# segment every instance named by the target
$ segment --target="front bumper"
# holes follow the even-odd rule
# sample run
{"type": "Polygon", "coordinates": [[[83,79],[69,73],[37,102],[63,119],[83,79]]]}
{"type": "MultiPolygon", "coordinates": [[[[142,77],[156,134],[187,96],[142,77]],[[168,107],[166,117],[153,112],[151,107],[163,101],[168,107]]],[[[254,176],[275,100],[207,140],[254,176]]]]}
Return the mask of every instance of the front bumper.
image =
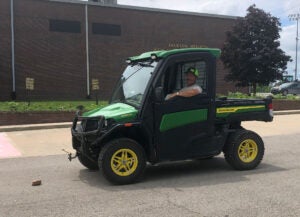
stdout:
{"type": "Polygon", "coordinates": [[[92,136],[92,140],[96,139],[94,138],[100,136],[102,130],[105,124],[105,120],[104,116],[89,117],[85,117],[77,115],[76,115],[73,121],[72,128],[71,126],[72,141],[72,145],[74,149],[76,149],[82,145],[87,143],[90,137],[91,138],[92,136]],[[78,122],[81,122],[79,126],[78,122]]]}
{"type": "Polygon", "coordinates": [[[76,116],[73,121],[72,127],[71,130],[73,136],[84,135],[96,135],[100,133],[104,125],[105,120],[104,116],[88,117],[76,116]],[[78,127],[77,126],[77,122],[80,121],[81,121],[82,128],[80,131],[78,127]],[[95,124],[96,122],[96,126],[95,124]],[[91,124],[92,123],[94,124],[91,124]]]}

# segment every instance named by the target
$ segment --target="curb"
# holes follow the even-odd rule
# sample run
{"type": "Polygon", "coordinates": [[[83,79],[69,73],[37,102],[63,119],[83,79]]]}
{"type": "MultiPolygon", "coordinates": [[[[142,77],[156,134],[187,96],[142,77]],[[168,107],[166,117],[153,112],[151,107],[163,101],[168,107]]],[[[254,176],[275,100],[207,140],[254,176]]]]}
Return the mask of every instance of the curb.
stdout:
{"type": "MultiPolygon", "coordinates": [[[[0,132],[9,132],[18,131],[35,130],[50,129],[67,128],[71,128],[72,124],[72,122],[64,122],[62,123],[52,123],[38,124],[20,125],[2,126],[0,126],[0,132]]],[[[274,115],[285,115],[300,114],[300,110],[287,110],[283,111],[273,111],[274,115]]]]}
{"type": "Polygon", "coordinates": [[[283,111],[275,111],[273,112],[275,116],[276,115],[289,115],[296,114],[300,114],[300,110],[285,110],[283,111]]]}
{"type": "Polygon", "coordinates": [[[72,124],[71,122],[65,122],[63,123],[56,123],[38,124],[20,125],[2,126],[0,126],[0,132],[10,132],[17,131],[34,130],[50,129],[63,128],[71,128],[72,124]]]}

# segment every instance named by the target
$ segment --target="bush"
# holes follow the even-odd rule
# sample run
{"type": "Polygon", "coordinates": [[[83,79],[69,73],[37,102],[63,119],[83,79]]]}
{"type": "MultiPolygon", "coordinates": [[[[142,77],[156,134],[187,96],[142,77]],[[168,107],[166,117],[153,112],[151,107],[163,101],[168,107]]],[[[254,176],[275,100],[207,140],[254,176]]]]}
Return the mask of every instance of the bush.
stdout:
{"type": "Polygon", "coordinates": [[[265,94],[257,93],[255,97],[252,93],[250,96],[247,94],[239,92],[228,92],[228,94],[227,96],[223,95],[218,95],[218,97],[224,97],[224,96],[228,98],[245,99],[261,98],[260,99],[270,96],[274,99],[276,100],[277,99],[294,100],[300,100],[300,96],[296,95],[288,94],[287,96],[283,96],[282,94],[275,95],[271,94],[265,94]]]}
{"type": "Polygon", "coordinates": [[[248,94],[246,94],[239,92],[228,92],[228,93],[227,97],[229,98],[233,98],[244,99],[244,98],[248,99],[249,98],[253,98],[252,94],[250,97],[248,94]]]}

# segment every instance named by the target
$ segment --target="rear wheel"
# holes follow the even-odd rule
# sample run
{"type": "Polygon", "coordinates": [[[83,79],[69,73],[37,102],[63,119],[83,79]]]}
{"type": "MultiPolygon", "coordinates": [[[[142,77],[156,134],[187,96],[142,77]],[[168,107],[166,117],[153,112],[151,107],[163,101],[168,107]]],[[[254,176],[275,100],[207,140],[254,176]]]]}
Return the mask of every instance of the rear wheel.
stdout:
{"type": "Polygon", "coordinates": [[[251,131],[245,130],[239,130],[231,135],[227,143],[224,148],[224,153],[226,161],[235,169],[240,170],[248,170],[253,169],[259,165],[262,160],[264,153],[264,144],[260,136],[255,133],[251,131]]]}
{"type": "Polygon", "coordinates": [[[283,96],[287,96],[288,94],[288,90],[284,90],[282,93],[283,96]]]}
{"type": "Polygon", "coordinates": [[[136,141],[129,139],[125,138],[121,138],[112,141],[106,144],[100,153],[98,161],[98,165],[104,176],[107,180],[114,184],[128,184],[132,183],[136,181],[140,178],[144,171],[146,164],[146,160],[144,150],[136,141]]]}

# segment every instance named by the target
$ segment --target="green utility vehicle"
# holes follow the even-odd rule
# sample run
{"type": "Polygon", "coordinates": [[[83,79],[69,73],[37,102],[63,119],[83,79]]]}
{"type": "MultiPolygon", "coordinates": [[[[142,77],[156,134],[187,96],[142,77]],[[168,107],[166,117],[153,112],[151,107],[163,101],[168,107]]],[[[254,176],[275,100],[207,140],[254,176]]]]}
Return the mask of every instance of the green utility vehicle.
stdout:
{"type": "MultiPolygon", "coordinates": [[[[108,181],[117,184],[125,184],[132,183],[138,180],[144,172],[147,162],[152,164],[167,161],[210,158],[224,152],[226,161],[236,170],[247,170],[255,168],[262,160],[264,153],[264,144],[260,136],[253,132],[245,129],[241,126],[241,122],[254,120],[268,122],[273,120],[272,105],[272,99],[236,99],[216,98],[216,61],[220,54],[220,49],[198,48],[147,52],[127,59],[128,65],[115,88],[110,102],[108,106],[90,111],[82,114],[77,114],[73,122],[72,131],[72,145],[80,162],[89,169],[99,169],[108,181]],[[165,100],[166,95],[177,91],[185,86],[184,72],[190,67],[195,67],[199,72],[197,82],[203,90],[200,94],[190,97],[176,96],[169,100],[165,100]]],[[[70,160],[74,157],[69,155],[70,160]]]]}

